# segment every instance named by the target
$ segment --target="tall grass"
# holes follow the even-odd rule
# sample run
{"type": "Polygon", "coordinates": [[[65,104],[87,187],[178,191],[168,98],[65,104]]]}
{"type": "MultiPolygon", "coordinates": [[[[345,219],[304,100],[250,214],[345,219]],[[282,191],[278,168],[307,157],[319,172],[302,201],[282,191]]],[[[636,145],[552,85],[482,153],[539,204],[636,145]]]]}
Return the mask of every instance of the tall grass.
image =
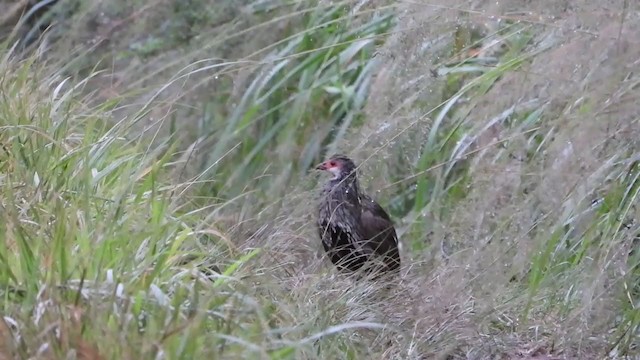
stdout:
{"type": "MultiPolygon", "coordinates": [[[[615,68],[597,82],[600,68],[572,53],[587,71],[575,82],[540,76],[539,67],[583,32],[567,34],[527,17],[505,16],[490,30],[477,35],[468,22],[470,9],[358,1],[247,2],[227,20],[216,3],[202,0],[160,9],[151,0],[118,23],[136,41],[133,47],[121,36],[109,45],[76,48],[74,62],[53,50],[70,45],[54,35],[53,49],[20,59],[13,49],[3,49],[0,88],[0,288],[1,300],[0,357],[45,358],[232,358],[306,359],[535,357],[539,355],[596,358],[634,355],[637,350],[638,238],[638,148],[632,140],[638,123],[633,104],[637,82],[628,68],[615,68]],[[320,258],[312,222],[310,165],[337,151],[355,153],[362,166],[364,185],[384,183],[384,191],[372,193],[389,207],[402,236],[403,279],[388,287],[338,276],[320,258]],[[163,27],[176,33],[161,36],[157,21],[169,8],[178,10],[163,27]],[[612,103],[619,108],[624,124],[611,120],[612,103]],[[389,113],[375,113],[377,102],[389,103],[389,113]],[[607,124],[615,135],[596,126],[598,120],[607,124]],[[455,24],[446,21],[455,9],[455,24]]],[[[78,29],[106,4],[87,4],[69,29],[78,29]]],[[[107,17],[125,13],[120,2],[109,2],[107,17]]],[[[627,59],[624,55],[607,53],[599,67],[609,69],[608,59],[627,59]]]]}
{"type": "MultiPolygon", "coordinates": [[[[239,291],[230,291],[235,276],[258,251],[239,254],[237,259],[223,257],[223,244],[212,240],[206,244],[206,254],[197,248],[196,218],[179,214],[172,201],[175,188],[168,179],[174,147],[168,142],[149,149],[139,135],[129,133],[130,124],[125,121],[112,125],[108,116],[115,106],[111,101],[92,108],[78,101],[84,81],[76,84],[56,75],[44,76],[45,70],[31,61],[17,62],[8,50],[1,65],[3,70],[0,139],[2,146],[2,237],[0,255],[4,322],[15,328],[3,330],[3,356],[59,358],[76,351],[79,357],[140,358],[162,356],[207,356],[206,352],[219,353],[228,341],[215,335],[213,343],[190,335],[204,329],[219,329],[232,339],[234,325],[227,321],[224,308],[238,301],[239,291]],[[212,271],[223,264],[228,265],[220,275],[212,271]]],[[[233,314],[233,323],[241,319],[233,314]]]]}
{"type": "MultiPolygon", "coordinates": [[[[352,12],[347,3],[332,5],[316,5],[312,2],[302,2],[287,10],[299,13],[300,19],[290,19],[283,33],[284,39],[260,51],[261,65],[252,68],[242,92],[239,96],[228,99],[223,114],[203,114],[204,119],[211,119],[202,124],[198,143],[203,142],[207,153],[202,157],[201,178],[213,180],[213,186],[205,190],[214,196],[222,196],[255,207],[270,205],[271,201],[287,194],[292,186],[326,153],[335,152],[347,129],[362,122],[362,111],[375,68],[373,56],[376,44],[380,44],[392,24],[392,16],[389,10],[352,12]],[[235,198],[243,194],[251,199],[235,198]]],[[[211,97],[205,104],[205,109],[220,108],[219,97],[211,97]]],[[[228,73],[231,69],[223,69],[220,73],[228,73]]]]}

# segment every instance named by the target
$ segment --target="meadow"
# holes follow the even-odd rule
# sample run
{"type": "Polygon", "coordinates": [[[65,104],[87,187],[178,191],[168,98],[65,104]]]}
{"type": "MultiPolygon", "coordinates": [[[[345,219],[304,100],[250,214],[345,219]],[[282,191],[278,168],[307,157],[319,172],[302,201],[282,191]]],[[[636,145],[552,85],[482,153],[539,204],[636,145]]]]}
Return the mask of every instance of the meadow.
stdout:
{"type": "Polygon", "coordinates": [[[340,0],[60,0],[36,2],[47,6],[20,21],[8,9],[0,20],[0,325],[0,359],[622,359],[639,357],[640,254],[635,249],[640,239],[640,4],[633,1],[340,0]],[[314,223],[320,177],[313,166],[335,152],[348,154],[358,162],[362,186],[388,210],[398,229],[403,265],[400,278],[389,283],[362,281],[337,273],[324,256],[314,223]]]}

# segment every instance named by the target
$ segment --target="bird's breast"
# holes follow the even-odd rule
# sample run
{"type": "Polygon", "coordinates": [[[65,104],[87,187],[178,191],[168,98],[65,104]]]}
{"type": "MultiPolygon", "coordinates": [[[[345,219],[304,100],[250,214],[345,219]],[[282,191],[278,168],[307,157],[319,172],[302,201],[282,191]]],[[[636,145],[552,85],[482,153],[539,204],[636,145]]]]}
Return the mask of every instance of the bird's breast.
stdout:
{"type": "Polygon", "coordinates": [[[338,201],[328,201],[320,206],[319,213],[319,223],[329,224],[332,228],[352,235],[357,237],[360,233],[360,221],[361,221],[359,212],[354,211],[355,209],[347,203],[338,201]]]}

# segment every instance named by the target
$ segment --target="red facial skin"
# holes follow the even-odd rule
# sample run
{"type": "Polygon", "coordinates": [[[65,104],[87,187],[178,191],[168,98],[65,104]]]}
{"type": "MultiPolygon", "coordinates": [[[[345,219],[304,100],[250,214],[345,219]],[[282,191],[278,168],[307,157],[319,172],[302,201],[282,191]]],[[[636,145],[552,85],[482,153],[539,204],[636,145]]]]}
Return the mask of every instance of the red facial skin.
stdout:
{"type": "Polygon", "coordinates": [[[315,168],[318,170],[323,170],[328,171],[331,169],[339,166],[338,162],[333,160],[329,160],[331,161],[326,161],[320,164],[315,168]]]}

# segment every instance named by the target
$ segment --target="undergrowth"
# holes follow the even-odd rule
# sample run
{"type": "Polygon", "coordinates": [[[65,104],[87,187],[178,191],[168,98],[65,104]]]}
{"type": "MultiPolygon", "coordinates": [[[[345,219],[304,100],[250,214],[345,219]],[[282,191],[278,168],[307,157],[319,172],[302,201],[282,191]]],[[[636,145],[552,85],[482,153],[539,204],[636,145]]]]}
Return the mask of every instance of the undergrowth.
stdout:
{"type": "MultiPolygon", "coordinates": [[[[3,47],[0,88],[0,280],[0,357],[114,359],[177,358],[361,359],[366,358],[554,358],[613,358],[636,354],[638,323],[638,195],[639,191],[637,86],[633,46],[610,48],[609,40],[598,40],[604,55],[570,53],[581,66],[572,70],[582,78],[570,81],[550,64],[563,68],[562,50],[590,35],[587,30],[563,32],[528,15],[506,13],[494,26],[479,26],[468,9],[366,1],[261,1],[232,4],[199,0],[172,4],[172,18],[163,20],[166,9],[153,10],[160,2],[146,1],[136,10],[116,1],[72,7],[65,1],[50,14],[66,14],[34,53],[19,53],[19,47],[3,47]],[[384,187],[371,193],[390,209],[400,234],[404,269],[402,279],[389,285],[355,281],[337,274],[322,259],[313,225],[314,163],[333,153],[354,151],[366,187],[384,187]],[[100,18],[117,37],[79,31],[100,18]],[[99,39],[90,45],[77,41],[80,34],[99,39]]],[[[630,33],[620,32],[632,45],[638,18],[629,17],[630,33]]]]}

